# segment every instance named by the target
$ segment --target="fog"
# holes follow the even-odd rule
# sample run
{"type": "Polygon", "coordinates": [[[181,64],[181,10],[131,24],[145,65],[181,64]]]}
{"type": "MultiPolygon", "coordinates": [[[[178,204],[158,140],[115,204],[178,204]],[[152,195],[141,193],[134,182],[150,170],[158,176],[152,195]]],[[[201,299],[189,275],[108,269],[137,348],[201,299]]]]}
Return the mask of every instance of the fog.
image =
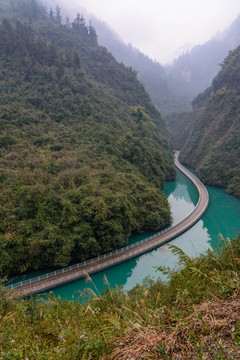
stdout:
{"type": "Polygon", "coordinates": [[[130,43],[144,53],[163,64],[167,63],[184,51],[195,45],[204,43],[213,37],[217,32],[222,31],[230,25],[240,13],[240,0],[130,0],[66,0],[46,0],[47,5],[57,2],[62,9],[67,8],[72,11],[81,12],[83,7],[100,19],[106,22],[121,38],[126,43],[130,43]]]}

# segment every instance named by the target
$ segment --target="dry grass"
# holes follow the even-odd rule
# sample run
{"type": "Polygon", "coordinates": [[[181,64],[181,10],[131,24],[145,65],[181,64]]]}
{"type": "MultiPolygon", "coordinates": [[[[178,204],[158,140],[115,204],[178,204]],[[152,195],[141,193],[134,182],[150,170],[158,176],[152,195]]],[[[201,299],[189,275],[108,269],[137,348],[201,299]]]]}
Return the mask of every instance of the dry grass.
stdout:
{"type": "Polygon", "coordinates": [[[137,330],[132,328],[127,331],[126,335],[116,342],[114,351],[105,359],[110,360],[120,360],[127,359],[131,360],[150,359],[176,359],[180,360],[209,359],[233,359],[235,360],[240,359],[240,334],[239,330],[240,324],[240,293],[237,291],[233,297],[223,300],[217,300],[214,302],[205,302],[199,306],[194,306],[192,314],[176,324],[167,326],[164,331],[158,327],[151,327],[141,328],[137,330]]]}

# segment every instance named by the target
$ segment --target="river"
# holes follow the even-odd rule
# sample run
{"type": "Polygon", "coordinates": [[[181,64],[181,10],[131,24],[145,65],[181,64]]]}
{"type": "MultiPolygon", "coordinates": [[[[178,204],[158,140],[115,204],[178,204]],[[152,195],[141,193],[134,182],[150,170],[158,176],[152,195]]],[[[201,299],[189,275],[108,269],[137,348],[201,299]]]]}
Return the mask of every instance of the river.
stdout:
{"type": "MultiPolygon", "coordinates": [[[[207,187],[210,197],[210,203],[208,208],[202,219],[186,232],[171,242],[173,244],[179,247],[189,255],[196,256],[210,248],[215,250],[217,246],[221,246],[220,233],[225,237],[235,237],[240,230],[240,200],[225,193],[223,189],[212,187],[207,187]]],[[[73,298],[82,300],[82,291],[87,288],[90,288],[97,292],[101,293],[107,285],[106,279],[112,288],[116,286],[122,286],[124,290],[129,290],[138,283],[140,283],[147,277],[154,279],[160,277],[164,280],[168,280],[159,271],[155,271],[157,266],[165,266],[172,267],[177,266],[177,259],[169,250],[166,245],[148,253],[103,271],[92,276],[92,282],[81,279],[52,290],[53,294],[62,298],[71,299],[73,298]]],[[[166,183],[164,190],[170,203],[174,224],[190,213],[196,204],[198,199],[197,191],[192,183],[179,171],[175,181],[166,183]]],[[[130,243],[137,241],[150,235],[149,233],[130,237],[130,243]]]]}

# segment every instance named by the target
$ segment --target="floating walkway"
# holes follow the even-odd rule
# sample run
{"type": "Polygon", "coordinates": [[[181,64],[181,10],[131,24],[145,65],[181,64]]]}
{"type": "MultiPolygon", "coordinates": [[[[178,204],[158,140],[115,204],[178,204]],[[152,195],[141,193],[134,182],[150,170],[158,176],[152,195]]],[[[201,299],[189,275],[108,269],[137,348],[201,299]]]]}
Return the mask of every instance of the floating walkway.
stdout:
{"type": "Polygon", "coordinates": [[[120,249],[87,261],[77,264],[40,276],[11,285],[7,286],[8,289],[13,289],[22,297],[42,292],[64,284],[84,277],[88,274],[92,274],[100,271],[148,252],[153,249],[172,240],[194,225],[202,216],[208,207],[209,201],[209,196],[207,190],[201,181],[181,164],[178,159],[179,151],[175,151],[174,159],[176,167],[192,181],[199,193],[199,200],[193,211],[185,218],[176,224],[146,239],[120,249]]]}

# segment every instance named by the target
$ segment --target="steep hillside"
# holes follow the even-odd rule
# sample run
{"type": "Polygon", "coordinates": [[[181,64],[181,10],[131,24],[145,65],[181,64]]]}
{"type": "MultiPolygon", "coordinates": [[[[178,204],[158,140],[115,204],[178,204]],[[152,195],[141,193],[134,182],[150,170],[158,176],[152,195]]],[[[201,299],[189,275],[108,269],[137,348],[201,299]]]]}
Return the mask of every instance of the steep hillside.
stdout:
{"type": "Polygon", "coordinates": [[[166,180],[174,179],[175,171],[164,124],[159,113],[154,107],[134,71],[117,62],[105,48],[98,46],[96,32],[92,25],[87,25],[82,16],[77,16],[72,24],[62,25],[60,11],[53,14],[33,0],[10,1],[0,0],[0,18],[4,19],[0,25],[0,92],[1,96],[0,113],[0,184],[1,190],[0,215],[0,274],[5,275],[38,268],[63,266],[72,261],[80,261],[126,244],[130,232],[159,229],[170,223],[171,217],[167,200],[160,190],[166,180]]]}
{"type": "Polygon", "coordinates": [[[171,75],[185,94],[192,100],[196,96],[210,86],[211,82],[220,69],[219,65],[224,59],[227,56],[228,52],[236,47],[240,44],[239,40],[240,32],[240,16],[238,16],[236,20],[232,23],[230,27],[223,32],[219,33],[205,44],[196,46],[189,52],[185,53],[175,60],[173,64],[165,68],[167,74],[171,75]]]}
{"type": "MultiPolygon", "coordinates": [[[[123,62],[126,66],[130,66],[136,70],[138,74],[138,79],[143,83],[146,90],[149,94],[154,104],[161,114],[165,115],[173,111],[178,111],[191,109],[190,100],[182,91],[175,80],[173,76],[168,76],[163,66],[157,62],[151,59],[137,49],[131,46],[131,44],[125,45],[114,33],[112,37],[108,36],[108,37],[103,36],[99,38],[100,43],[107,47],[116,58],[118,61],[123,62]]],[[[96,27],[100,31],[105,24],[99,24],[95,19],[96,27]]],[[[109,33],[112,29],[108,29],[109,33]]]]}
{"type": "Polygon", "coordinates": [[[200,110],[195,124],[193,127],[191,135],[181,154],[181,160],[197,170],[202,180],[208,184],[220,186],[226,188],[228,192],[240,197],[240,46],[229,53],[222,65],[222,69],[212,82],[212,86],[194,100],[193,104],[194,108],[200,110]]]}
{"type": "Polygon", "coordinates": [[[183,111],[181,112],[173,112],[165,116],[164,121],[165,119],[170,136],[170,140],[172,144],[172,148],[180,150],[183,148],[187,141],[190,133],[195,122],[196,121],[197,111],[183,111]]]}
{"type": "MultiPolygon", "coordinates": [[[[86,9],[82,8],[80,2],[78,10],[85,15],[83,16],[90,19],[97,31],[99,44],[105,47],[113,54],[117,61],[121,62],[137,71],[137,78],[143,83],[146,90],[149,94],[154,104],[159,111],[163,115],[173,111],[178,111],[191,109],[190,101],[186,95],[182,93],[181,88],[178,88],[176,81],[172,76],[168,76],[163,66],[157,62],[151,59],[130,44],[125,44],[115,32],[106,24],[93,15],[88,13],[86,9]]],[[[74,5],[70,3],[66,4],[63,0],[49,0],[47,4],[51,5],[54,10],[59,3],[63,12],[63,13],[68,15],[70,18],[74,18],[76,10],[74,5]]]]}

